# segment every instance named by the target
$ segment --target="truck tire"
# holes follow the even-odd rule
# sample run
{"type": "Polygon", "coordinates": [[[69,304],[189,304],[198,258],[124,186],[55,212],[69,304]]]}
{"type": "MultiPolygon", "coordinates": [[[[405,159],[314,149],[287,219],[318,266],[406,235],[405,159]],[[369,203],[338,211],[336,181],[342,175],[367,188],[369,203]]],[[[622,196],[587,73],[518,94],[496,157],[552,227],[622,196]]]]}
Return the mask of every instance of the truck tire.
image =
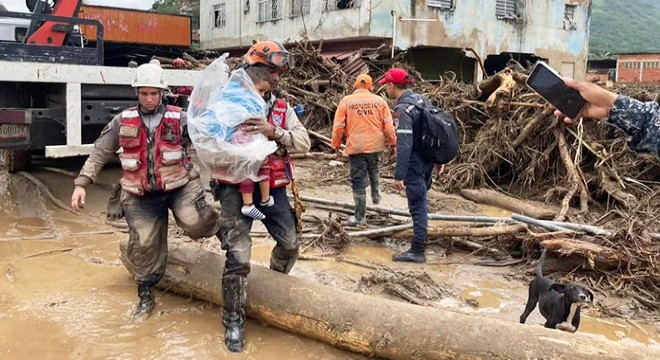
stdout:
{"type": "Polygon", "coordinates": [[[30,165],[31,159],[31,155],[29,150],[15,150],[0,150],[0,167],[2,167],[7,171],[11,173],[21,171],[27,169],[30,165]]]}

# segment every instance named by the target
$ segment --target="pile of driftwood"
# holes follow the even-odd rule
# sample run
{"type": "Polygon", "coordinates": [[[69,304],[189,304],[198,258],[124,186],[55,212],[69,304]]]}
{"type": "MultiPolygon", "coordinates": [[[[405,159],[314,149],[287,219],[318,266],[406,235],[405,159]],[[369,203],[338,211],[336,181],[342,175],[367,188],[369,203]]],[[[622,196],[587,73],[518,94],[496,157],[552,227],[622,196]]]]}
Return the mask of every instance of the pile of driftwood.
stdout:
{"type": "MultiPolygon", "coordinates": [[[[455,116],[461,128],[462,147],[459,157],[448,165],[439,187],[450,192],[461,193],[475,201],[506,208],[515,199],[525,205],[526,211],[515,211],[534,217],[596,226],[605,232],[591,233],[563,228],[553,231],[537,224],[526,224],[523,231],[520,222],[487,229],[481,228],[454,232],[458,236],[474,237],[473,232],[485,234],[487,239],[507,238],[499,245],[511,247],[511,243],[541,245],[572,260],[564,262],[586,270],[578,276],[588,275],[591,285],[632,294],[647,307],[660,309],[660,245],[651,234],[660,232],[660,222],[656,221],[660,208],[660,161],[653,156],[633,154],[626,146],[626,138],[616,130],[602,123],[585,119],[575,126],[566,126],[557,121],[545,101],[524,85],[529,71],[513,60],[503,71],[475,85],[458,83],[451,73],[432,83],[423,81],[414,68],[400,62],[401,58],[381,60],[373,57],[364,57],[375,80],[390,66],[405,66],[417,80],[415,89],[455,116]],[[498,192],[475,191],[471,195],[467,188],[492,188],[498,192]]],[[[302,41],[291,48],[299,66],[284,79],[283,87],[306,106],[305,125],[314,130],[311,134],[319,151],[329,150],[328,138],[336,106],[343,96],[351,92],[354,77],[344,72],[339,64],[320,55],[320,50],[302,41]]],[[[656,88],[625,87],[617,90],[642,101],[659,101],[660,90],[656,88]]],[[[461,240],[466,247],[480,251],[488,242],[461,240]]],[[[484,253],[495,254],[504,250],[492,245],[485,247],[484,253]]],[[[432,235],[452,236],[450,231],[432,231],[432,235]]]]}
{"type": "MultiPolygon", "coordinates": [[[[459,83],[451,72],[432,82],[424,81],[416,70],[404,62],[402,53],[391,60],[382,48],[357,51],[350,63],[321,55],[321,47],[302,41],[288,45],[297,65],[282,78],[282,86],[295,102],[305,104],[305,115],[302,120],[314,140],[314,153],[298,154],[298,158],[346,161],[344,157],[331,152],[329,137],[336,107],[342,97],[352,92],[354,78],[358,73],[367,71],[376,81],[390,66],[406,67],[416,81],[415,90],[454,115],[459,125],[462,143],[459,157],[448,165],[437,187],[448,192],[459,193],[474,201],[504,208],[535,218],[591,225],[606,231],[585,232],[583,227],[577,230],[548,225],[509,223],[503,225],[455,230],[432,229],[431,237],[454,237],[447,249],[456,243],[474,251],[507,257],[506,250],[524,244],[542,245],[575,261],[565,262],[585,269],[592,285],[634,294],[647,307],[660,309],[660,244],[651,234],[660,232],[660,222],[656,221],[660,208],[660,161],[653,156],[633,154],[626,146],[626,138],[616,130],[600,122],[584,120],[575,126],[565,126],[555,119],[545,101],[524,85],[529,70],[512,60],[505,69],[475,85],[459,83]],[[475,188],[489,188],[498,192],[470,191],[475,188]]],[[[364,236],[339,228],[337,217],[318,220],[306,230],[307,245],[319,245],[326,250],[340,251],[352,237],[364,236]]],[[[659,101],[660,89],[649,87],[621,87],[618,91],[643,101],[659,101]]],[[[393,236],[392,227],[408,225],[389,221],[374,230],[379,236],[393,236]]],[[[187,68],[201,68],[210,60],[196,60],[185,57],[187,68]]],[[[388,177],[392,168],[390,164],[382,169],[383,176],[388,177]]],[[[338,206],[325,204],[336,214],[338,206]]],[[[234,58],[231,65],[242,61],[234,58]]],[[[372,220],[379,218],[372,211],[372,220]]],[[[375,85],[377,93],[383,89],[375,85]]]]}

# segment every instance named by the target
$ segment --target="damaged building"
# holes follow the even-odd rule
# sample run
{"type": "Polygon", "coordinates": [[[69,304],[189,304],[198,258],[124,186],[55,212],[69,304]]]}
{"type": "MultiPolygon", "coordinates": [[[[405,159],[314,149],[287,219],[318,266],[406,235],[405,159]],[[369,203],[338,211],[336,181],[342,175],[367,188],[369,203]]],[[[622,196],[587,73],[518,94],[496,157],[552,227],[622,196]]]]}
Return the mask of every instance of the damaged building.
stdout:
{"type": "Polygon", "coordinates": [[[300,39],[305,33],[311,41],[323,41],[323,51],[330,56],[336,56],[362,48],[372,48],[384,44],[408,51],[407,55],[424,77],[431,80],[448,71],[454,71],[460,80],[470,82],[480,79],[485,71],[489,75],[501,70],[512,57],[524,65],[543,59],[565,76],[582,78],[586,72],[591,0],[411,0],[405,1],[379,0],[201,0],[200,40],[202,49],[228,51],[236,54],[250,46],[254,40],[271,39],[282,41],[300,39]],[[478,65],[477,56],[484,61],[484,69],[478,65]]]}

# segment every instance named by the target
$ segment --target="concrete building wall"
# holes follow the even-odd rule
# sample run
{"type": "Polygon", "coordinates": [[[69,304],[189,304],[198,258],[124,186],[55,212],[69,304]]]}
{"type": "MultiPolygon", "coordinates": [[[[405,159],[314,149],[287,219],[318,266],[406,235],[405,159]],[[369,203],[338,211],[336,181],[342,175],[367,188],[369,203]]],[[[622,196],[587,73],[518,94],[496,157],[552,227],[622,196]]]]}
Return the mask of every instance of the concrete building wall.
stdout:
{"type": "Polygon", "coordinates": [[[660,84],[660,54],[624,54],[618,56],[617,65],[617,82],[625,84],[639,83],[642,84],[660,84]]]}
{"type": "Polygon", "coordinates": [[[484,61],[488,55],[506,53],[534,54],[549,60],[550,65],[565,75],[581,78],[586,72],[591,0],[355,0],[355,8],[339,10],[328,10],[327,5],[334,6],[336,0],[201,0],[201,46],[205,49],[223,49],[248,47],[252,41],[269,38],[281,41],[299,39],[305,32],[311,40],[354,42],[363,39],[381,39],[388,42],[393,39],[395,46],[403,50],[416,47],[473,48],[484,61]],[[259,21],[259,5],[271,1],[281,3],[281,16],[271,21],[259,21]],[[222,3],[227,7],[227,23],[224,28],[213,27],[213,5],[222,3]],[[309,12],[302,16],[292,14],[293,5],[309,1],[309,12]],[[515,12],[509,12],[504,17],[498,16],[497,9],[505,5],[510,9],[515,8],[515,12]],[[567,10],[572,19],[566,20],[567,10]],[[445,5],[449,8],[438,8],[445,5]]]}

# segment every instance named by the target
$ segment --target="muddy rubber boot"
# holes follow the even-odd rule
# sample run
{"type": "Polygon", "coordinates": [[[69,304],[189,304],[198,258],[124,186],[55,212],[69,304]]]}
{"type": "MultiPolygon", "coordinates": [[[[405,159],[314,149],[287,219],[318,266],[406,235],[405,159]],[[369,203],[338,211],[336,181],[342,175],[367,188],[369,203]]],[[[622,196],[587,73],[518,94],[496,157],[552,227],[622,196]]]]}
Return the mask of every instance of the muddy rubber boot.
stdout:
{"type": "Polygon", "coordinates": [[[412,249],[406,251],[402,253],[396,254],[393,257],[393,261],[401,262],[424,263],[426,262],[425,253],[413,252],[412,249]]]}
{"type": "Polygon", "coordinates": [[[244,309],[246,301],[246,277],[239,275],[227,275],[222,278],[223,298],[224,307],[223,312],[222,321],[225,328],[225,344],[228,350],[232,352],[241,352],[244,347],[244,333],[243,328],[245,317],[244,309]]]}
{"type": "Polygon", "coordinates": [[[372,204],[375,205],[379,205],[381,202],[381,197],[377,188],[374,191],[373,187],[371,193],[372,204]]]}
{"type": "Polygon", "coordinates": [[[150,316],[151,312],[155,306],[155,296],[152,283],[138,283],[138,291],[139,301],[135,310],[134,315],[134,320],[145,320],[150,316]]]}
{"type": "Polygon", "coordinates": [[[367,224],[366,217],[366,194],[361,194],[354,191],[355,212],[355,216],[349,217],[349,225],[356,226],[363,226],[367,224]]]}
{"type": "Polygon", "coordinates": [[[299,256],[298,249],[290,250],[286,250],[281,247],[277,246],[273,250],[271,254],[270,265],[270,269],[276,271],[286,274],[288,274],[296,262],[299,256]]]}

